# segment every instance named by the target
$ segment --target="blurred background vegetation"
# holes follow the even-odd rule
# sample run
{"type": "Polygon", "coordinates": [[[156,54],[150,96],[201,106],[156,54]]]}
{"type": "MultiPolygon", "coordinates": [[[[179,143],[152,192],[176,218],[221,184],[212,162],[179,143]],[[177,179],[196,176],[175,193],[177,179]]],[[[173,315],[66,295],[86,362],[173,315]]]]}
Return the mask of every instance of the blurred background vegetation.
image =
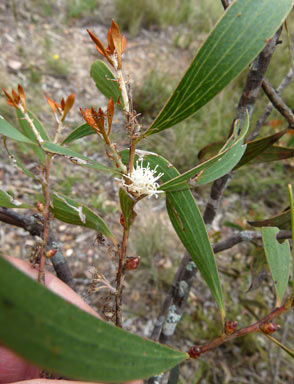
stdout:
{"type": "MultiPolygon", "coordinates": [[[[83,122],[77,108],[93,105],[97,107],[105,106],[106,101],[97,91],[89,76],[90,64],[99,57],[84,28],[89,28],[104,42],[112,17],[119,25],[129,41],[125,57],[125,72],[129,75],[133,90],[134,106],[145,129],[161,109],[193,58],[195,53],[223,12],[221,0],[26,0],[3,0],[0,5],[1,56],[0,61],[0,86],[9,89],[21,83],[26,90],[30,107],[50,129],[54,129],[54,122],[44,98],[44,92],[57,101],[73,92],[77,93],[75,111],[68,120],[67,132],[83,122]]],[[[183,251],[176,239],[164,211],[164,201],[154,202],[149,201],[142,207],[131,238],[130,254],[141,255],[142,266],[130,280],[126,289],[129,295],[125,310],[129,319],[141,317],[143,322],[156,317],[165,292],[172,280],[183,251]]],[[[199,361],[183,368],[180,383],[293,383],[293,364],[274,347],[262,338],[249,336],[232,344],[223,346],[199,361]]],[[[293,161],[287,161],[245,166],[238,170],[225,194],[222,208],[210,233],[213,242],[229,233],[231,225],[243,229],[249,228],[246,221],[265,218],[287,207],[287,183],[293,180],[293,161]]],[[[170,129],[151,137],[143,144],[143,148],[160,154],[167,158],[182,172],[199,162],[197,154],[204,146],[227,137],[246,76],[246,70],[206,106],[188,120],[170,129]]],[[[257,243],[238,247],[218,257],[227,302],[233,316],[243,325],[266,313],[265,304],[270,306],[273,299],[273,292],[266,284],[258,283],[258,289],[247,293],[251,280],[256,278],[251,272],[259,250],[257,243]]],[[[120,214],[114,202],[113,182],[109,178],[76,168],[60,161],[56,163],[55,188],[66,194],[73,194],[101,213],[115,226],[120,214]]],[[[175,344],[189,346],[197,340],[211,339],[219,330],[215,307],[205,285],[199,280],[189,296],[189,308],[183,318],[176,336],[175,344]]],[[[267,77],[276,88],[286,75],[290,67],[288,39],[284,29],[281,37],[282,43],[277,48],[267,73],[267,77]]],[[[68,241],[67,249],[80,249],[86,258],[69,259],[76,277],[83,276],[86,260],[101,262],[101,256],[93,256],[92,245],[71,245],[81,233],[77,232],[68,241]]],[[[103,145],[93,135],[74,144],[72,148],[102,161],[103,145]]],[[[279,131],[287,126],[279,114],[273,111],[260,133],[263,136],[279,131]]],[[[121,116],[116,113],[114,133],[121,148],[127,145],[121,116]]],[[[268,102],[261,91],[251,122],[253,128],[268,102]]],[[[205,205],[211,186],[205,186],[194,191],[201,210],[205,205]]],[[[0,114],[16,124],[14,112],[1,97],[0,102],[0,114]]],[[[31,163],[31,153],[25,145],[16,144],[14,148],[26,163],[31,163]]],[[[9,171],[1,182],[11,189],[19,180],[19,174],[9,171]]],[[[289,107],[294,108],[293,83],[282,94],[289,107]]],[[[294,16],[293,11],[288,21],[292,42],[294,38],[294,16]]],[[[10,163],[3,151],[1,157],[4,172],[10,163]]],[[[282,144],[293,145],[293,137],[287,135],[281,140],[282,144]]],[[[15,192],[23,194],[24,180],[15,192]]],[[[10,243],[15,245],[15,238],[10,243]]]]}

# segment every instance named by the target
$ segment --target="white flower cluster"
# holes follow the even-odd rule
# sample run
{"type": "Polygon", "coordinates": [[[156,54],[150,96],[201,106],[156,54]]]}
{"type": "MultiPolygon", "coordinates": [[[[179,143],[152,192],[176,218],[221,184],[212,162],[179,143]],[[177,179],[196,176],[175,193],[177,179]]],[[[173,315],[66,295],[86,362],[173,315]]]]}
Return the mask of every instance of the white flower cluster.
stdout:
{"type": "Polygon", "coordinates": [[[159,173],[155,176],[156,172],[157,166],[152,170],[149,163],[148,163],[146,167],[143,167],[143,160],[141,157],[136,163],[136,168],[133,168],[132,173],[126,176],[131,182],[130,184],[126,184],[124,180],[122,182],[124,187],[131,193],[135,196],[139,197],[146,194],[149,198],[154,195],[158,199],[158,194],[164,191],[158,191],[159,184],[156,182],[165,174],[159,173]]]}

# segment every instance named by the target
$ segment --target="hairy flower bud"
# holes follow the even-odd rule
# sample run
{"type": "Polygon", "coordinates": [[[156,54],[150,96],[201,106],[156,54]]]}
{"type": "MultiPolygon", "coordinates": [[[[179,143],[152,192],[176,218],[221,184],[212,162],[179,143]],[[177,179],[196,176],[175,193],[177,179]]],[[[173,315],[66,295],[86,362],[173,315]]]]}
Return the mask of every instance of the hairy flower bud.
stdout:
{"type": "Polygon", "coordinates": [[[57,250],[56,249],[52,249],[48,251],[47,251],[45,255],[47,257],[45,258],[50,258],[54,256],[56,254],[57,250]]]}
{"type": "Polygon", "coordinates": [[[201,350],[200,347],[194,346],[192,346],[188,352],[188,353],[190,357],[190,358],[195,359],[199,358],[201,354],[201,350]]]}
{"type": "Polygon", "coordinates": [[[44,204],[40,202],[37,202],[36,207],[37,209],[41,214],[44,210],[44,204]]]}
{"type": "Polygon", "coordinates": [[[126,270],[133,270],[137,269],[138,265],[139,267],[140,260],[140,256],[136,256],[138,257],[130,257],[126,258],[125,267],[126,270]]]}
{"type": "Polygon", "coordinates": [[[265,323],[264,323],[260,326],[260,330],[264,333],[269,334],[273,333],[279,329],[280,327],[281,326],[275,323],[267,322],[265,323]]]}
{"type": "Polygon", "coordinates": [[[234,333],[236,330],[237,325],[237,321],[229,321],[225,323],[225,331],[226,335],[230,335],[234,333]]]}

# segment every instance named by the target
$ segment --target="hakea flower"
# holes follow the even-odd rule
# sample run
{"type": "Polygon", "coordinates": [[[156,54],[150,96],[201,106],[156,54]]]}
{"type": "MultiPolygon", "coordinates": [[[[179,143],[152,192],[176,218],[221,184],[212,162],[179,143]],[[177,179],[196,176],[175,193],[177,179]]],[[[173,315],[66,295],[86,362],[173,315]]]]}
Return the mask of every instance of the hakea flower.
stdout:
{"type": "Polygon", "coordinates": [[[131,182],[126,184],[126,180],[121,181],[123,185],[133,196],[138,197],[145,195],[149,197],[154,196],[158,199],[158,194],[164,192],[158,190],[159,186],[157,182],[164,174],[159,172],[156,176],[158,164],[152,171],[149,162],[145,168],[143,165],[143,159],[139,159],[136,163],[136,168],[133,168],[132,172],[127,175],[124,175],[124,178],[126,178],[131,182]]]}
{"type": "Polygon", "coordinates": [[[114,111],[114,103],[112,97],[111,97],[108,103],[107,107],[107,111],[105,114],[101,108],[100,107],[98,111],[96,111],[92,106],[91,109],[85,108],[84,111],[81,107],[80,109],[81,113],[84,119],[98,134],[102,134],[102,132],[105,132],[105,118],[107,118],[108,127],[107,134],[108,135],[109,135],[111,130],[112,122],[114,111]]]}
{"type": "Polygon", "coordinates": [[[119,27],[112,19],[112,24],[108,31],[107,35],[107,39],[108,45],[106,49],[101,41],[89,30],[87,30],[91,38],[96,45],[96,48],[99,53],[106,58],[111,65],[116,69],[121,69],[122,61],[122,55],[126,48],[126,40],[125,36],[121,36],[119,27]]]}
{"type": "Polygon", "coordinates": [[[64,121],[66,116],[71,109],[74,103],[75,99],[75,94],[73,93],[67,97],[66,102],[63,97],[59,104],[50,98],[49,96],[45,95],[47,99],[49,105],[51,109],[57,118],[58,113],[61,117],[61,122],[63,122],[64,121]]]}
{"type": "Polygon", "coordinates": [[[6,97],[6,102],[7,100],[8,105],[12,106],[21,111],[26,113],[26,100],[25,93],[21,85],[18,85],[18,92],[16,92],[13,88],[11,94],[11,96],[3,87],[2,89],[6,97]]]}

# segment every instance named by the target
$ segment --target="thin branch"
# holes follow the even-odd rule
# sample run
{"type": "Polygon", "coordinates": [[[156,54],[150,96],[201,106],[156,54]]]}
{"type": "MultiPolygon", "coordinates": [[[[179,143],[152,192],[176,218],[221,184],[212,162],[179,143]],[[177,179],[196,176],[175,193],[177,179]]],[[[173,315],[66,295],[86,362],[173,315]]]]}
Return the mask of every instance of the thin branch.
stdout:
{"type": "MultiPolygon", "coordinates": [[[[272,103],[270,101],[267,106],[264,113],[263,114],[258,120],[256,123],[254,128],[249,139],[250,141],[257,137],[261,128],[265,123],[272,110],[274,107],[272,103]]],[[[284,90],[288,85],[293,77],[294,73],[292,68],[291,68],[277,89],[277,93],[280,97],[281,96],[284,90]]]]}
{"type": "MultiPolygon", "coordinates": [[[[225,250],[229,249],[238,244],[242,242],[247,241],[249,242],[254,240],[258,240],[262,239],[262,236],[261,231],[252,231],[246,230],[248,231],[244,231],[236,232],[231,236],[224,240],[217,243],[213,246],[213,249],[214,253],[218,253],[225,250]]],[[[291,230],[280,230],[277,235],[277,239],[279,240],[288,239],[292,238],[292,234],[291,230]]]]}
{"type": "Polygon", "coordinates": [[[230,340],[237,338],[256,332],[262,332],[262,326],[271,322],[275,318],[293,307],[293,302],[287,302],[283,305],[276,308],[262,319],[246,327],[242,328],[238,330],[232,334],[228,335],[222,335],[206,343],[192,347],[197,355],[196,359],[201,355],[218,347],[222,344],[230,340]]]}
{"type": "MultiPolygon", "coordinates": [[[[22,228],[33,236],[43,237],[43,226],[38,219],[31,215],[24,215],[9,209],[3,208],[0,207],[0,221],[8,224],[16,226],[22,228]]],[[[61,245],[54,236],[51,230],[48,240],[47,246],[47,250],[53,249],[57,250],[56,254],[50,258],[56,273],[57,277],[68,285],[75,290],[75,287],[73,278],[67,262],[65,259],[61,249],[61,245]]]]}
{"type": "Polygon", "coordinates": [[[262,87],[266,95],[273,105],[287,121],[289,123],[289,127],[293,129],[294,127],[294,114],[291,109],[287,105],[273,88],[269,82],[268,80],[264,79],[262,83],[262,87]]]}

